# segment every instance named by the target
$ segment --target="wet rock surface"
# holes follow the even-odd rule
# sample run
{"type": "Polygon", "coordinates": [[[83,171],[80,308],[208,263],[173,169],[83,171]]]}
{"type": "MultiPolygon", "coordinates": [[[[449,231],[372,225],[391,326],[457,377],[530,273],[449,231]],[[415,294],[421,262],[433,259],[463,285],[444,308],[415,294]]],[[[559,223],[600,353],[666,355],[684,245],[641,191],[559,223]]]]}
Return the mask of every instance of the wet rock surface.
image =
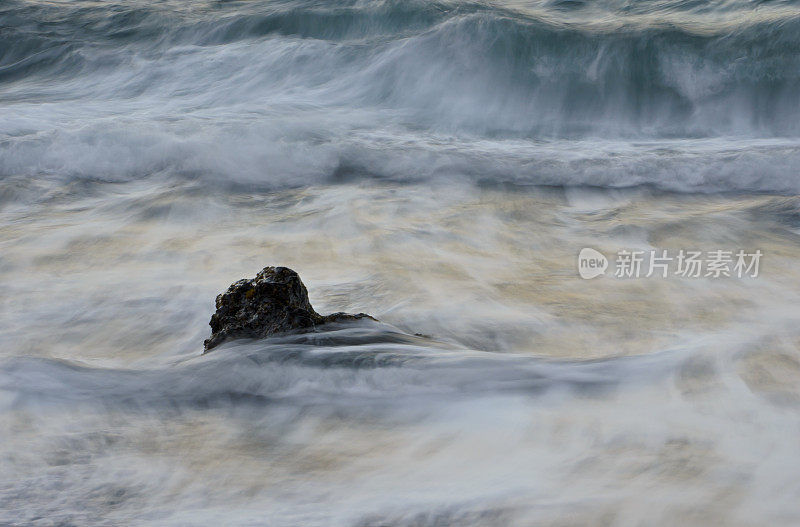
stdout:
{"type": "Polygon", "coordinates": [[[281,333],[296,331],[313,331],[319,326],[333,322],[347,322],[365,318],[376,320],[365,313],[351,314],[339,312],[324,316],[317,313],[309,301],[307,289],[296,272],[286,267],[266,267],[252,279],[242,279],[234,283],[223,293],[216,297],[216,310],[209,323],[212,329],[212,336],[203,343],[206,352],[227,341],[242,338],[262,338],[281,333]]]}

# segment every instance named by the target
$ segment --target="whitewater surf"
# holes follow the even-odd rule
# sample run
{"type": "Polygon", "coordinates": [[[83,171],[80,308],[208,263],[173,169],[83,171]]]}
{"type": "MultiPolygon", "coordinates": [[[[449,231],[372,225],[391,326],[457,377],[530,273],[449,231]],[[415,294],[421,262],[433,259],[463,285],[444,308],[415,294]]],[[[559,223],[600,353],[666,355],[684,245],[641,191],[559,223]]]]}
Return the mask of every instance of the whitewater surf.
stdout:
{"type": "Polygon", "coordinates": [[[376,1],[4,0],[0,5],[0,525],[526,526],[535,525],[797,525],[800,521],[800,312],[800,5],[792,1],[376,1]],[[272,264],[297,270],[318,313],[365,312],[374,316],[324,328],[229,339],[203,354],[217,293],[272,264]]]}

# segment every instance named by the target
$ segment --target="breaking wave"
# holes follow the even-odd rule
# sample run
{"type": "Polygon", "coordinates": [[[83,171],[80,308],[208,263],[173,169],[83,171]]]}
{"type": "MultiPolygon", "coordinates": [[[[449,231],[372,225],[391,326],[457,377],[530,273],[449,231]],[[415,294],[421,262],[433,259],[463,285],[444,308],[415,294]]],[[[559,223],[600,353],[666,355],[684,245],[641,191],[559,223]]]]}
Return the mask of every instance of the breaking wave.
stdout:
{"type": "Polygon", "coordinates": [[[14,2],[0,7],[0,96],[5,101],[0,128],[0,178],[132,180],[159,173],[199,178],[216,184],[243,183],[269,187],[311,184],[363,177],[415,180],[439,177],[466,177],[499,182],[553,185],[629,186],[645,184],[677,191],[755,191],[796,192],[800,187],[791,171],[800,154],[800,9],[788,2],[754,7],[741,2],[700,5],[682,2],[644,2],[633,5],[538,2],[503,5],[463,2],[338,2],[322,6],[312,2],[244,3],[239,2],[93,3],[14,2]]]}

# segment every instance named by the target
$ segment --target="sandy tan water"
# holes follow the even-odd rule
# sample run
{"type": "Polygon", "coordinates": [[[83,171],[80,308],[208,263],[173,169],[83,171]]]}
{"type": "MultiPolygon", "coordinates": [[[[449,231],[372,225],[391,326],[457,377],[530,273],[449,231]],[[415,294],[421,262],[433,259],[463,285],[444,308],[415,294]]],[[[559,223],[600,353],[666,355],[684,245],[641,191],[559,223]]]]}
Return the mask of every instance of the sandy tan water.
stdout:
{"type": "Polygon", "coordinates": [[[677,196],[642,190],[614,191],[348,184],[263,194],[195,192],[189,183],[167,185],[105,185],[90,197],[63,197],[31,209],[2,211],[2,379],[2,520],[31,522],[280,525],[732,525],[791,525],[799,520],[800,336],[796,312],[800,249],[796,198],[776,196],[677,196]],[[300,271],[318,311],[365,311],[403,332],[429,335],[408,345],[361,344],[318,348],[292,344],[234,344],[200,357],[215,294],[233,281],[274,263],[300,271]],[[575,260],[581,247],[593,247],[610,256],[620,249],[760,249],[764,254],[758,278],[579,278],[575,260]],[[345,361],[346,354],[420,357],[403,366],[315,365],[313,356],[345,361]],[[302,350],[303,359],[280,359],[288,349],[302,350]]]}

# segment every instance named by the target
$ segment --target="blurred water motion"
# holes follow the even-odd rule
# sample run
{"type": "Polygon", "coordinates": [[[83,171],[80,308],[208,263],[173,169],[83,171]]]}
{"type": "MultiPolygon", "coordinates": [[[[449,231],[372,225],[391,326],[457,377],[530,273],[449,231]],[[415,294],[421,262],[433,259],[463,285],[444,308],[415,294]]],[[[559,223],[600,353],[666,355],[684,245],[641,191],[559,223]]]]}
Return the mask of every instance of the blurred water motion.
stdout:
{"type": "Polygon", "coordinates": [[[795,198],[767,196],[718,197],[652,194],[648,191],[499,190],[460,186],[337,185],[263,194],[199,193],[192,185],[100,186],[94,196],[70,196],[3,213],[3,321],[2,343],[3,521],[48,521],[182,524],[503,525],[593,523],[626,524],[671,522],[744,524],[767,517],[788,525],[795,516],[800,361],[794,311],[798,279],[795,198]],[[282,263],[300,270],[318,310],[364,309],[382,320],[328,333],[231,343],[200,357],[215,293],[267,263],[282,263]],[[579,279],[574,265],[578,249],[588,244],[611,253],[619,248],[758,247],[766,254],[757,279],[579,279]]]}
{"type": "Polygon", "coordinates": [[[339,526],[800,525],[800,327],[797,323],[800,245],[800,10],[796,2],[570,1],[165,1],[3,0],[0,14],[0,525],[202,525],[339,526]],[[318,312],[364,311],[378,318],[325,332],[230,342],[202,356],[217,293],[270,264],[298,270],[318,312]],[[580,279],[575,260],[583,247],[609,256],[626,251],[762,251],[759,277],[631,278],[580,279]]]}

